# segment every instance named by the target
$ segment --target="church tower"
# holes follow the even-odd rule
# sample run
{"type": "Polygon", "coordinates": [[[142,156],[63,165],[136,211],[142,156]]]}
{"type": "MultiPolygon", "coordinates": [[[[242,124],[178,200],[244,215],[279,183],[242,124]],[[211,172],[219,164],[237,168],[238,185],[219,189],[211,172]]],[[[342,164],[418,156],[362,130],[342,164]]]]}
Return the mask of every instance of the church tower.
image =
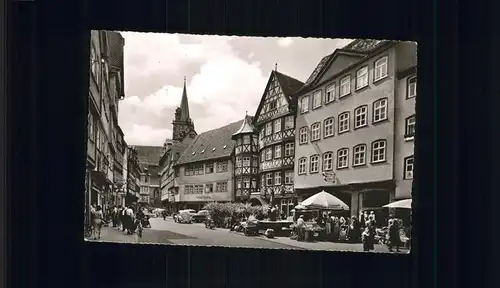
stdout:
{"type": "Polygon", "coordinates": [[[184,77],[184,84],[182,97],[180,106],[176,109],[173,123],[173,131],[172,140],[175,142],[181,142],[187,136],[193,138],[197,135],[194,129],[194,124],[190,117],[188,101],[186,87],[186,77],[184,77]]]}

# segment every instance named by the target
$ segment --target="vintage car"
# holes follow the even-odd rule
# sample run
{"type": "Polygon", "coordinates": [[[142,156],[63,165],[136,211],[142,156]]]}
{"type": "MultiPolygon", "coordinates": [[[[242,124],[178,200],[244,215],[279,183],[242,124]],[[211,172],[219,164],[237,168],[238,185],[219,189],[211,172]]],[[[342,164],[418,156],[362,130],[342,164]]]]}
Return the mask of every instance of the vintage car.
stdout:
{"type": "Polygon", "coordinates": [[[193,221],[193,222],[198,223],[203,223],[206,219],[209,213],[207,210],[201,210],[196,213],[192,215],[193,221]]]}
{"type": "Polygon", "coordinates": [[[182,210],[180,212],[174,216],[174,222],[179,223],[186,224],[190,224],[193,222],[192,215],[190,211],[182,210]]]}

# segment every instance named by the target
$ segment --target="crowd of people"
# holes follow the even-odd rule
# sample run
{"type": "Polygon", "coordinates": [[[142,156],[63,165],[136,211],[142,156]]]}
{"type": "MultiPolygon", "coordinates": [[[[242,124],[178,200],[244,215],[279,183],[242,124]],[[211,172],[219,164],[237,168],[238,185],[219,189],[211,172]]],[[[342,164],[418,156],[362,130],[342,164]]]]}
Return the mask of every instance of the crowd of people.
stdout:
{"type": "Polygon", "coordinates": [[[386,227],[377,223],[374,211],[369,212],[365,211],[360,213],[359,217],[355,216],[350,217],[336,216],[331,213],[319,213],[315,219],[311,219],[303,214],[299,216],[296,222],[297,233],[296,237],[298,241],[303,241],[305,234],[305,228],[310,220],[316,225],[323,229],[324,240],[334,242],[341,241],[345,241],[353,243],[363,243],[363,251],[369,251],[374,250],[374,245],[378,243],[386,244],[391,253],[395,248],[397,253],[403,245],[400,232],[403,227],[403,222],[395,217],[394,215],[390,215],[387,220],[386,227]]]}
{"type": "Polygon", "coordinates": [[[92,204],[90,208],[90,217],[92,225],[91,237],[95,240],[101,239],[101,233],[102,227],[111,223],[114,228],[119,227],[121,230],[129,235],[136,233],[145,223],[149,223],[149,219],[144,212],[145,208],[138,205],[121,206],[121,205],[109,207],[105,213],[101,206],[99,205],[92,204]]]}

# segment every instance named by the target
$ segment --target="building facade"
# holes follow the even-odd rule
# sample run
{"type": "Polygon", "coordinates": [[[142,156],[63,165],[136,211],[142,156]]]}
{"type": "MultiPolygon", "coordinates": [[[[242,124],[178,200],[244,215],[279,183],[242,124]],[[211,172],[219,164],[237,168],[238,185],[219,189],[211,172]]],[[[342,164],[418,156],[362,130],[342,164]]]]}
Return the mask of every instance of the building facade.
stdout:
{"type": "Polygon", "coordinates": [[[259,183],[259,159],[258,134],[252,124],[252,117],[246,115],[240,128],[236,133],[232,135],[232,139],[235,143],[234,152],[233,163],[235,163],[234,168],[235,200],[241,202],[246,202],[251,201],[252,197],[260,197],[259,183]]]}
{"type": "Polygon", "coordinates": [[[416,78],[413,78],[416,65],[416,44],[408,42],[365,40],[355,40],[350,44],[323,58],[304,85],[297,93],[298,105],[296,117],[296,137],[295,178],[294,187],[300,201],[322,190],[326,191],[336,196],[350,206],[351,214],[356,215],[364,209],[377,210],[397,198],[410,198],[413,163],[413,151],[412,136],[415,128],[414,113],[414,95],[416,95],[416,78]]]}
{"type": "Polygon", "coordinates": [[[159,162],[164,150],[163,146],[145,146],[135,145],[133,146],[137,152],[138,161],[141,168],[140,178],[140,197],[139,201],[147,204],[153,206],[155,200],[154,195],[154,191],[160,187],[160,179],[159,162]]]}
{"type": "Polygon", "coordinates": [[[137,203],[140,198],[140,180],[141,170],[138,158],[137,151],[132,147],[128,147],[127,150],[127,177],[126,175],[127,182],[125,200],[125,206],[128,206],[134,203],[137,203]]]}
{"type": "Polygon", "coordinates": [[[86,221],[88,221],[89,211],[89,204],[100,205],[104,208],[115,203],[114,183],[116,174],[115,170],[120,171],[120,163],[115,163],[122,155],[120,131],[117,120],[118,102],[124,98],[123,73],[123,53],[124,39],[118,32],[102,31],[91,31],[90,36],[89,91],[87,129],[87,166],[85,196],[86,221]]]}
{"type": "Polygon", "coordinates": [[[300,81],[276,71],[272,71],[254,118],[253,124],[259,133],[259,145],[260,163],[259,167],[260,187],[260,199],[261,204],[266,203],[279,206],[286,215],[290,215],[290,211],[297,203],[297,198],[293,188],[294,180],[295,131],[295,110],[294,93],[302,87],[303,83],[300,81]]]}
{"type": "Polygon", "coordinates": [[[178,171],[177,177],[175,177],[174,182],[178,187],[178,198],[177,207],[184,209],[201,209],[207,202],[235,202],[234,164],[232,160],[235,143],[232,139],[232,135],[238,131],[245,120],[241,120],[216,129],[210,130],[197,135],[190,145],[186,148],[174,166],[174,170],[178,171]]]}

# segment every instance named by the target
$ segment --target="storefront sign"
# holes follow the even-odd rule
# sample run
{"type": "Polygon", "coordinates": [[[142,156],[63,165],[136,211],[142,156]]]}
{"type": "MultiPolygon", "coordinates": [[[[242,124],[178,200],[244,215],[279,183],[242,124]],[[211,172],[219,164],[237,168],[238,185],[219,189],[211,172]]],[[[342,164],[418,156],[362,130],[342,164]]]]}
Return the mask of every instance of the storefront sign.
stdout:
{"type": "Polygon", "coordinates": [[[192,194],[182,195],[181,200],[181,201],[192,202],[198,202],[203,201],[201,202],[222,201],[229,201],[233,200],[229,192],[225,193],[212,193],[196,194],[192,194]]]}

